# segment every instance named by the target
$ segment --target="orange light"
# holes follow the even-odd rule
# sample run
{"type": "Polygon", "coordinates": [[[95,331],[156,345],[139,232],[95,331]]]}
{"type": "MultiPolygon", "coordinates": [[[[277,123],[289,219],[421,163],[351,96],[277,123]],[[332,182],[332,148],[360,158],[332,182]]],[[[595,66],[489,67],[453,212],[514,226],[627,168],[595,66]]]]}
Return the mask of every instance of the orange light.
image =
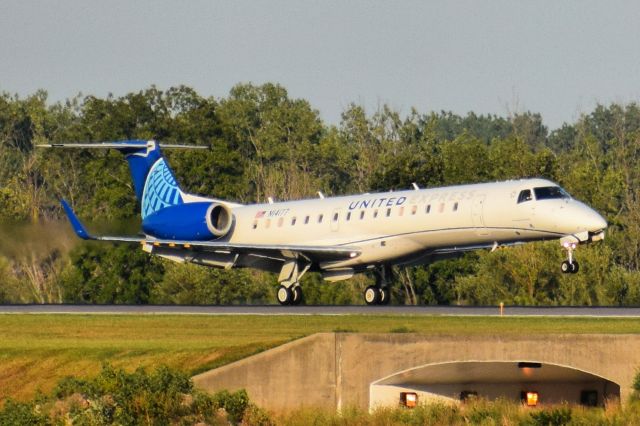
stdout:
{"type": "Polygon", "coordinates": [[[527,392],[526,395],[526,402],[527,406],[537,406],[538,402],[538,393],[536,392],[527,392]]]}
{"type": "Polygon", "coordinates": [[[408,408],[414,408],[417,406],[418,398],[417,394],[413,392],[401,392],[400,396],[401,404],[408,408]]]}

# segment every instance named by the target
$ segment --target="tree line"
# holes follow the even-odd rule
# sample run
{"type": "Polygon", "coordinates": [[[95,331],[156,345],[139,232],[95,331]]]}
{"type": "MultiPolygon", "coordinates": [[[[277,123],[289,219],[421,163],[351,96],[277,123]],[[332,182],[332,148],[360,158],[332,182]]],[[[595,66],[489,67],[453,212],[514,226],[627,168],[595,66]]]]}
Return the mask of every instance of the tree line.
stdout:
{"type": "MultiPolygon", "coordinates": [[[[238,84],[224,98],[204,97],[185,85],[164,90],[153,87],[119,97],[77,96],[64,102],[50,103],[44,90],[25,97],[3,93],[0,99],[0,302],[153,303],[272,303],[276,276],[252,270],[223,271],[170,263],[143,253],[138,247],[80,242],[71,233],[57,200],[64,197],[93,229],[112,234],[129,234],[139,232],[138,207],[125,161],[115,152],[41,150],[34,146],[44,143],[147,139],[210,146],[209,150],[166,152],[178,180],[186,191],[245,203],[313,197],[319,191],[331,195],[410,188],[413,182],[425,187],[541,176],[558,182],[575,197],[600,211],[610,224],[605,242],[577,249],[581,274],[561,275],[558,265],[564,256],[557,242],[537,243],[491,252],[481,251],[419,267],[395,269],[393,298],[396,303],[459,304],[640,305],[640,169],[637,162],[640,145],[640,108],[637,104],[599,106],[573,123],[550,131],[539,114],[527,112],[506,116],[410,111],[404,115],[385,105],[371,112],[356,104],[347,106],[338,125],[326,124],[307,100],[291,98],[284,87],[274,84],[238,84]]],[[[341,283],[323,283],[319,276],[311,273],[302,279],[308,303],[361,303],[361,290],[374,279],[365,275],[341,283]]]]}

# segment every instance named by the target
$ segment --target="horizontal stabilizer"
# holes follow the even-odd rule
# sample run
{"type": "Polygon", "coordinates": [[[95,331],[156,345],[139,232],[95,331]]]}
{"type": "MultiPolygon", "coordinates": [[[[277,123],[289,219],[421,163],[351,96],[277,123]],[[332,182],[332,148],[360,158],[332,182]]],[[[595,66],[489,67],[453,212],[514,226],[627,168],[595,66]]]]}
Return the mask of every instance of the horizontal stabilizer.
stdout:
{"type": "MultiPolygon", "coordinates": [[[[154,141],[138,140],[127,140],[125,141],[91,143],[62,143],[40,144],[36,147],[51,148],[68,148],[91,149],[141,149],[153,146],[154,141]]],[[[168,144],[159,143],[161,149],[210,149],[210,146],[194,145],[168,144]]]]}

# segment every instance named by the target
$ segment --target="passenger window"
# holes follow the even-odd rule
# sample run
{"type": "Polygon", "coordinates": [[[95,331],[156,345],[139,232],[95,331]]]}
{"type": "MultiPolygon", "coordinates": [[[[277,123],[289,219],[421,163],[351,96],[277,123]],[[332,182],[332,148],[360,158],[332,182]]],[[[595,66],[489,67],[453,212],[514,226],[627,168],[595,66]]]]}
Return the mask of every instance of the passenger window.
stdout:
{"type": "Polygon", "coordinates": [[[426,213],[429,214],[431,209],[431,205],[430,204],[426,206],[426,213]]]}
{"type": "Polygon", "coordinates": [[[417,210],[417,206],[415,205],[413,205],[411,210],[411,214],[414,215],[416,214],[417,210]]]}
{"type": "Polygon", "coordinates": [[[338,213],[334,213],[333,220],[335,222],[337,222],[339,217],[339,214],[338,213]]]}
{"type": "Polygon", "coordinates": [[[518,204],[521,203],[528,201],[530,201],[532,198],[532,194],[530,189],[526,189],[521,191],[518,197],[518,204]]]}
{"type": "Polygon", "coordinates": [[[258,222],[256,221],[253,222],[253,227],[251,228],[256,229],[258,225],[258,222]]]}
{"type": "Polygon", "coordinates": [[[455,202],[453,206],[453,210],[454,212],[458,210],[458,202],[455,202]]]}
{"type": "Polygon", "coordinates": [[[296,219],[297,221],[296,217],[293,217],[291,221],[291,225],[294,226],[296,223],[296,219]]]}
{"type": "Polygon", "coordinates": [[[377,218],[378,214],[378,210],[376,210],[378,209],[374,210],[373,217],[376,218],[377,218]]]}
{"type": "Polygon", "coordinates": [[[365,210],[361,211],[360,216],[360,220],[364,219],[365,215],[365,211],[363,211],[365,210]]]}
{"type": "Polygon", "coordinates": [[[391,208],[388,208],[386,214],[387,217],[390,217],[391,215],[391,208]]]}
{"type": "Polygon", "coordinates": [[[310,217],[308,215],[305,217],[304,224],[308,224],[309,222],[310,217]]]}
{"type": "Polygon", "coordinates": [[[323,218],[323,214],[320,214],[318,217],[318,223],[322,223],[323,218]]]}
{"type": "Polygon", "coordinates": [[[350,221],[351,216],[351,212],[348,212],[346,218],[347,221],[350,221]]]}

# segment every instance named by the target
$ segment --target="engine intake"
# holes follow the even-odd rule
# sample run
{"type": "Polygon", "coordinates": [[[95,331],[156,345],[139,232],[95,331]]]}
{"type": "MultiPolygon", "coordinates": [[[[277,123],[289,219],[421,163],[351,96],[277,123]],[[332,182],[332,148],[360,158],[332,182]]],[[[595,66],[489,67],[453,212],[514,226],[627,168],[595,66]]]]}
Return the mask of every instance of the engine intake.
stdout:
{"type": "Polygon", "coordinates": [[[225,205],[212,203],[206,213],[206,223],[209,230],[212,234],[218,237],[225,236],[231,230],[233,216],[229,208],[225,205]]]}

